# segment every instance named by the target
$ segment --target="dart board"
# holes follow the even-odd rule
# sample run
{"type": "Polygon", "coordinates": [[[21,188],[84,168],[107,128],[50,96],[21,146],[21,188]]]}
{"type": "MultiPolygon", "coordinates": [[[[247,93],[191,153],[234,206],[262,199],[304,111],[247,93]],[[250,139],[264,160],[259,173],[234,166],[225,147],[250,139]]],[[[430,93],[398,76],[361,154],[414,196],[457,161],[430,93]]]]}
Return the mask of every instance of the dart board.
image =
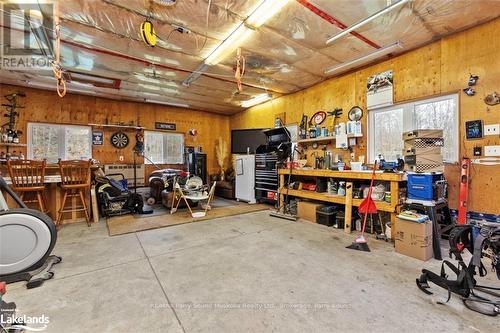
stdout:
{"type": "Polygon", "coordinates": [[[121,132],[117,132],[111,135],[111,142],[114,147],[120,149],[124,148],[128,145],[129,141],[129,139],[127,135],[125,133],[121,132]]]}

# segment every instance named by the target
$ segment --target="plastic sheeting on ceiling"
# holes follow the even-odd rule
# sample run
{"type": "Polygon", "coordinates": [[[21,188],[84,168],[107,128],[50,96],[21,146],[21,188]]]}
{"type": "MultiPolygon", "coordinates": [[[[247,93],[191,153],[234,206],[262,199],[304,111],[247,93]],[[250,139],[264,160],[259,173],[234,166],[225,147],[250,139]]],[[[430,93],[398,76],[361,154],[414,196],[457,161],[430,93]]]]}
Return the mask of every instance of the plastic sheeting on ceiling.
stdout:
{"type": "MultiPolygon", "coordinates": [[[[76,82],[68,83],[69,91],[119,99],[143,101],[149,100],[187,104],[192,108],[227,114],[240,112],[242,102],[266,91],[272,92],[274,97],[301,90],[326,79],[325,68],[374,52],[376,46],[383,46],[400,40],[404,45],[403,52],[417,47],[443,36],[500,16],[500,0],[414,0],[378,18],[356,30],[362,37],[350,34],[326,46],[326,40],[343,30],[338,25],[349,26],[381,10],[391,2],[386,0],[292,0],[280,11],[259,28],[241,45],[246,61],[246,72],[243,78],[243,92],[238,92],[234,76],[235,54],[230,55],[217,65],[209,67],[187,88],[181,83],[203,63],[204,58],[214,49],[260,4],[261,0],[178,0],[174,6],[166,6],[152,0],[60,0],[60,12],[62,28],[62,63],[64,70],[121,80],[120,89],[100,88],[76,82]],[[155,48],[146,47],[139,35],[139,26],[146,19],[153,21],[159,42],[155,48]],[[190,33],[180,33],[176,27],[184,27],[190,33]],[[320,18],[318,11],[326,14],[320,18]]],[[[10,72],[0,69],[1,82],[50,89],[55,83],[51,71],[10,72]]]]}

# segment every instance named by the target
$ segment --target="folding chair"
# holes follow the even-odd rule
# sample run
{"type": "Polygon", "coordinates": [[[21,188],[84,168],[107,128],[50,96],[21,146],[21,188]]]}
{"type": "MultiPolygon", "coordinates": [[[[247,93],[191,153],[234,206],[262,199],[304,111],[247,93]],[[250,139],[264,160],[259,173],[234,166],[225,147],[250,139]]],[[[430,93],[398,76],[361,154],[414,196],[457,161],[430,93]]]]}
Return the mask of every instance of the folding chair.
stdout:
{"type": "MultiPolygon", "coordinates": [[[[213,199],[215,190],[216,182],[214,182],[208,194],[196,195],[185,195],[178,183],[175,184],[174,189],[174,200],[176,200],[177,194],[179,194],[179,198],[176,203],[174,208],[171,209],[171,214],[175,213],[178,207],[181,200],[184,200],[189,211],[193,218],[197,218],[206,216],[207,211],[211,209],[211,202],[213,199]],[[195,202],[206,201],[204,211],[193,212],[189,204],[188,200],[195,202]]],[[[172,208],[174,205],[172,203],[172,208]]]]}

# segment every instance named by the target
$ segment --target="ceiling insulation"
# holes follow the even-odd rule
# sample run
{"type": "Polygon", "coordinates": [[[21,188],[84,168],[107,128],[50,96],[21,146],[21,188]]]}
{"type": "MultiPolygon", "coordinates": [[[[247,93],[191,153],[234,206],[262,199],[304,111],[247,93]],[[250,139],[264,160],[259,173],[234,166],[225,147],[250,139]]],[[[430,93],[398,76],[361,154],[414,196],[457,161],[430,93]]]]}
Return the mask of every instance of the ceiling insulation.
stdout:
{"type": "MultiPolygon", "coordinates": [[[[246,62],[246,72],[242,79],[243,91],[239,93],[234,75],[235,54],[231,54],[216,65],[210,66],[188,86],[181,85],[203,62],[205,58],[247,18],[262,0],[84,0],[60,0],[60,11],[62,30],[61,53],[63,70],[112,79],[120,82],[119,88],[103,87],[96,89],[95,85],[73,80],[68,83],[68,91],[118,99],[188,104],[191,108],[226,114],[233,114],[242,110],[241,103],[268,91],[275,97],[301,90],[329,78],[324,73],[325,69],[366,55],[383,46],[399,41],[403,43],[405,52],[443,36],[500,16],[500,0],[415,0],[373,20],[351,33],[327,45],[326,41],[346,28],[388,6],[387,0],[290,0],[284,8],[252,33],[241,46],[246,62]],[[139,35],[140,24],[147,19],[153,22],[159,42],[155,48],[146,46],[139,35]]],[[[56,90],[52,71],[32,71],[28,72],[0,70],[0,82],[56,90]]]]}

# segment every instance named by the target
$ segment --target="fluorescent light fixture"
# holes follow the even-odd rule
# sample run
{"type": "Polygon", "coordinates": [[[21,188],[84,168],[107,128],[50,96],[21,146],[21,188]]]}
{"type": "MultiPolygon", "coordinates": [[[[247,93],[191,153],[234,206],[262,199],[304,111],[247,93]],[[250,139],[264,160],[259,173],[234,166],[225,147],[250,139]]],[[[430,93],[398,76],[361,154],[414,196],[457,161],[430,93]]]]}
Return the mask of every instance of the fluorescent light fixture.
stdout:
{"type": "Polygon", "coordinates": [[[144,84],[140,83],[141,84],[137,84],[141,87],[145,89],[147,89],[155,91],[160,91],[161,88],[158,86],[148,84],[144,84]]]}
{"type": "MultiPolygon", "coordinates": [[[[28,81],[26,82],[30,87],[47,90],[53,90],[55,85],[51,84],[45,84],[28,81]]],[[[89,95],[96,95],[96,92],[91,90],[85,90],[77,89],[70,87],[75,83],[71,83],[68,87],[68,93],[73,93],[89,95]]]]}
{"type": "Polygon", "coordinates": [[[188,87],[190,86],[192,82],[196,81],[202,74],[204,72],[205,72],[208,67],[209,66],[204,63],[202,63],[185,79],[182,83],[183,86],[188,87]]]}
{"type": "Polygon", "coordinates": [[[263,0],[260,4],[248,17],[245,21],[236,28],[222,43],[217,46],[217,48],[210,53],[205,60],[205,64],[212,66],[215,65],[221,61],[231,53],[251,35],[255,28],[259,27],[263,24],[270,18],[282,9],[290,0],[263,0]]]}
{"type": "Polygon", "coordinates": [[[267,93],[259,95],[249,100],[245,101],[244,100],[241,104],[242,107],[246,108],[262,103],[271,99],[272,99],[272,94],[270,93],[267,93]]]}
{"type": "Polygon", "coordinates": [[[336,35],[335,35],[326,41],[326,44],[329,44],[338,39],[346,35],[377,18],[407,3],[412,0],[401,0],[388,6],[381,10],[362,20],[349,27],[336,35]]]}
{"type": "Polygon", "coordinates": [[[265,0],[255,9],[245,22],[248,25],[255,28],[259,27],[263,24],[269,19],[281,10],[290,0],[265,0]]]}
{"type": "Polygon", "coordinates": [[[171,87],[178,87],[177,83],[173,81],[166,80],[160,77],[157,77],[147,76],[143,74],[137,73],[135,74],[134,74],[137,79],[141,81],[146,82],[157,84],[161,86],[165,85],[171,87]]]}
{"type": "Polygon", "coordinates": [[[245,40],[253,33],[253,30],[248,28],[242,23],[239,27],[212,52],[205,60],[205,64],[212,66],[217,64],[225,58],[231,53],[245,40]]]}
{"type": "Polygon", "coordinates": [[[377,59],[381,57],[389,54],[399,49],[403,49],[403,44],[399,41],[381,48],[369,54],[350,61],[333,66],[329,68],[324,71],[325,74],[329,75],[337,73],[348,70],[367,63],[373,60],[377,59]]]}
{"type": "Polygon", "coordinates": [[[94,91],[90,91],[84,90],[74,89],[70,87],[68,89],[69,94],[70,93],[78,93],[91,95],[95,95],[98,94],[94,91]]]}
{"type": "Polygon", "coordinates": [[[191,107],[187,104],[183,103],[178,103],[172,102],[155,100],[147,99],[146,98],[145,102],[150,103],[165,105],[179,107],[187,108],[191,107]]]}
{"type": "Polygon", "coordinates": [[[146,54],[143,56],[148,60],[155,63],[164,63],[173,65],[178,66],[180,65],[180,62],[178,60],[157,56],[146,54]]]}
{"type": "Polygon", "coordinates": [[[161,95],[157,94],[159,93],[143,92],[139,92],[138,91],[137,96],[141,97],[139,96],[143,95],[141,96],[146,95],[156,97],[160,97],[161,99],[161,95]]]}
{"type": "Polygon", "coordinates": [[[105,78],[97,76],[89,75],[81,73],[72,72],[70,73],[71,81],[75,80],[76,81],[83,81],[91,83],[99,83],[108,85],[112,85],[116,84],[114,79],[105,78]]]}
{"type": "Polygon", "coordinates": [[[161,92],[169,94],[177,94],[179,90],[175,89],[162,87],[154,85],[140,83],[140,84],[137,85],[143,88],[149,90],[161,92]]]}

